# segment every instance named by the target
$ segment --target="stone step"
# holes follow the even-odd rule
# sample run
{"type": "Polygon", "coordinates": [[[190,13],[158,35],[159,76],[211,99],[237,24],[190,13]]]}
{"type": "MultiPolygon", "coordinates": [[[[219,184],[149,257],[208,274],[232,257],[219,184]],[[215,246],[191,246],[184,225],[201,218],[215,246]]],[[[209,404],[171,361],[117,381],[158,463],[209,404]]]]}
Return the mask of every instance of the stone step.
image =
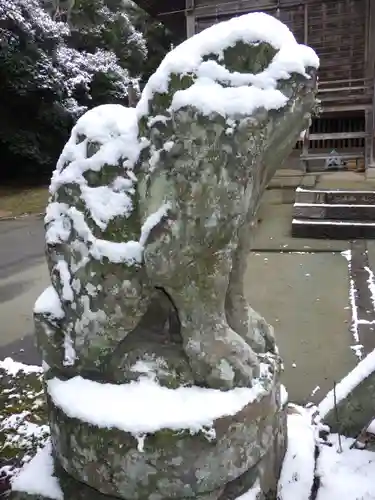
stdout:
{"type": "Polygon", "coordinates": [[[308,135],[308,140],[314,142],[314,141],[331,140],[357,139],[366,138],[367,136],[365,131],[350,132],[332,133],[312,133],[308,135]]]}
{"type": "Polygon", "coordinates": [[[292,236],[302,238],[333,239],[351,240],[363,238],[368,239],[375,239],[375,222],[343,221],[331,219],[322,220],[316,219],[308,219],[296,218],[292,220],[292,236]]]}
{"type": "Polygon", "coordinates": [[[343,190],[339,189],[335,190],[322,189],[312,190],[298,187],[296,190],[296,203],[324,204],[329,205],[337,204],[340,205],[375,205],[375,190],[343,190]]]}
{"type": "Polygon", "coordinates": [[[319,219],[345,221],[360,221],[364,222],[375,221],[375,205],[343,204],[324,204],[320,203],[316,204],[312,203],[303,203],[295,202],[293,209],[293,217],[296,219],[319,219]]]}
{"type": "MultiPolygon", "coordinates": [[[[325,160],[330,158],[331,157],[331,153],[311,153],[307,152],[307,154],[301,154],[300,158],[305,161],[321,160],[325,160]]],[[[345,160],[355,159],[359,159],[364,157],[364,153],[360,151],[356,153],[350,152],[341,152],[337,155],[340,159],[345,160]]]]}

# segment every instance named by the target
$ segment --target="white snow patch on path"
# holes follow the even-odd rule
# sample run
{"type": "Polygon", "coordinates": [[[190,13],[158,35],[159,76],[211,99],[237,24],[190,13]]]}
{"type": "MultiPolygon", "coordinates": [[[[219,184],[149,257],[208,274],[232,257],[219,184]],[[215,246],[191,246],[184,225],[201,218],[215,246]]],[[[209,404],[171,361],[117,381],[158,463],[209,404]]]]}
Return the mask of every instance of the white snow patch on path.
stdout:
{"type": "Polygon", "coordinates": [[[311,414],[302,408],[295,407],[295,413],[288,415],[288,442],[287,449],[281,473],[278,490],[278,500],[307,500],[309,499],[314,480],[315,460],[314,456],[315,448],[315,436],[314,429],[311,422],[311,414]]]}
{"type": "Polygon", "coordinates": [[[42,373],[43,371],[42,367],[40,366],[28,365],[15,361],[12,358],[8,357],[1,361],[0,362],[0,369],[4,370],[8,375],[14,377],[20,372],[27,374],[34,373],[42,373]]]}
{"type": "Polygon", "coordinates": [[[318,458],[317,471],[320,477],[321,485],[318,493],[317,500],[375,500],[375,453],[366,450],[350,449],[353,440],[341,436],[342,454],[338,450],[338,435],[332,435],[329,440],[334,443],[332,447],[326,446],[321,446],[320,456],[318,458]]]}

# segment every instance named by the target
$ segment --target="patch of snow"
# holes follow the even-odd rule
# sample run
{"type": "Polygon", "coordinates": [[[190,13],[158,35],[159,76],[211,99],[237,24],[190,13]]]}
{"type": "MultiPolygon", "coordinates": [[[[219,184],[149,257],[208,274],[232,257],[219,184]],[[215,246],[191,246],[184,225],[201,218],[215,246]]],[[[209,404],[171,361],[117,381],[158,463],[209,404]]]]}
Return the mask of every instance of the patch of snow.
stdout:
{"type": "Polygon", "coordinates": [[[171,141],[166,141],[163,146],[163,149],[168,152],[172,149],[175,143],[174,142],[174,141],[169,140],[171,141]]]}
{"type": "Polygon", "coordinates": [[[349,282],[349,299],[352,317],[351,320],[351,330],[355,343],[351,348],[360,361],[363,356],[363,346],[360,342],[359,333],[359,325],[362,323],[359,319],[357,301],[358,295],[352,275],[352,263],[351,265],[352,255],[351,250],[342,251],[341,255],[346,259],[348,264],[349,282]]]}
{"type": "Polygon", "coordinates": [[[171,109],[175,111],[187,106],[192,105],[205,115],[209,115],[215,112],[225,117],[237,114],[246,115],[251,115],[256,109],[263,108],[267,110],[277,110],[285,106],[289,100],[280,90],[270,89],[262,89],[254,86],[226,87],[207,78],[199,78],[192,86],[185,90],[180,90],[175,93],[172,100],[171,109]]]}
{"type": "MultiPolygon", "coordinates": [[[[363,381],[375,371],[375,350],[370,353],[355,366],[353,370],[336,385],[336,399],[338,404],[343,400],[363,381]]],[[[334,407],[334,392],[333,388],[325,397],[318,406],[321,417],[324,418],[334,407]]]]}
{"type": "Polygon", "coordinates": [[[70,220],[66,217],[66,213],[69,207],[67,204],[58,202],[50,202],[47,206],[44,221],[47,227],[46,234],[46,240],[47,244],[53,245],[59,243],[66,242],[69,237],[71,229],[71,225],[70,220]]]}
{"type": "Polygon", "coordinates": [[[13,477],[11,482],[13,491],[27,493],[30,495],[45,497],[52,500],[64,500],[64,496],[60,486],[58,480],[54,474],[54,467],[52,455],[52,446],[50,440],[44,448],[40,449],[34,457],[22,468],[18,474],[13,477]]]}
{"type": "Polygon", "coordinates": [[[299,138],[300,140],[304,140],[306,135],[308,131],[306,128],[305,130],[301,131],[299,138]]]}
{"type": "Polygon", "coordinates": [[[66,381],[55,378],[48,381],[47,385],[49,393],[56,405],[72,418],[77,418],[97,426],[110,428],[114,427],[138,436],[143,434],[152,433],[165,428],[176,430],[188,429],[192,432],[202,431],[206,428],[212,428],[214,421],[220,417],[234,415],[248,404],[262,397],[266,392],[264,382],[256,381],[252,388],[238,388],[228,391],[223,391],[193,387],[183,387],[172,389],[158,385],[155,381],[144,378],[138,381],[120,385],[98,383],[78,376],[66,381]]]}
{"type": "Polygon", "coordinates": [[[43,360],[42,363],[42,368],[44,372],[45,372],[49,371],[51,367],[50,366],[47,362],[43,360]]]}
{"type": "MultiPolygon", "coordinates": [[[[139,243],[134,241],[122,242],[115,242],[97,238],[94,235],[85,220],[83,213],[78,210],[74,207],[70,207],[65,211],[64,216],[70,219],[73,227],[78,235],[83,241],[82,243],[87,247],[87,254],[98,260],[105,258],[115,263],[124,263],[131,265],[142,262],[143,248],[139,243]]],[[[61,226],[58,220],[55,227],[55,221],[52,221],[53,229],[53,237],[59,238],[58,228],[61,226]]],[[[54,244],[49,237],[50,226],[47,230],[47,243],[54,244]]],[[[87,257],[84,257],[83,262],[87,262],[87,257]]]]}
{"type": "Polygon", "coordinates": [[[166,124],[168,121],[168,117],[163,115],[157,115],[153,117],[151,117],[149,118],[147,124],[148,127],[151,128],[157,123],[161,123],[166,124]]]}
{"type": "Polygon", "coordinates": [[[15,361],[12,358],[8,357],[1,361],[0,362],[0,369],[4,370],[8,375],[13,377],[22,372],[26,374],[35,373],[42,373],[43,370],[41,366],[28,365],[15,361]]]}
{"type": "MultiPolygon", "coordinates": [[[[82,198],[92,220],[101,230],[105,230],[112,219],[119,216],[129,217],[133,210],[132,197],[135,193],[137,179],[133,171],[134,164],[138,159],[140,153],[146,142],[138,139],[138,129],[137,116],[134,109],[129,109],[119,105],[104,105],[91,110],[81,117],[73,129],[71,136],[62,153],[52,177],[50,192],[54,196],[60,187],[72,183],[79,186],[82,198]],[[86,171],[99,171],[106,165],[112,165],[119,168],[119,174],[109,186],[89,187],[84,175],[86,171]],[[90,157],[87,150],[88,143],[96,147],[90,157]],[[122,161],[124,166],[119,167],[122,161]]],[[[71,269],[73,273],[88,262],[90,254],[97,261],[105,258],[114,263],[124,263],[128,265],[136,265],[141,263],[143,258],[143,246],[152,227],[160,220],[167,208],[163,207],[145,221],[139,241],[115,242],[95,237],[82,212],[75,207],[53,200],[47,208],[45,222],[47,226],[46,235],[47,244],[54,245],[68,240],[73,230],[77,238],[70,243],[81,257],[80,262],[71,262],[71,269]]],[[[61,260],[56,267],[61,276],[64,300],[72,301],[74,296],[71,284],[70,270],[61,260]]],[[[173,141],[165,145],[167,150],[173,146],[173,141]]]]}
{"type": "Polygon", "coordinates": [[[318,494],[317,500],[371,500],[375,499],[375,453],[366,450],[350,449],[353,440],[341,436],[340,438],[343,452],[338,452],[338,435],[332,435],[329,440],[333,442],[333,446],[320,446],[320,453],[317,464],[317,474],[319,475],[321,483],[318,494]]]}
{"type": "Polygon", "coordinates": [[[287,451],[284,460],[279,482],[278,491],[278,500],[305,500],[309,499],[314,479],[315,461],[315,436],[314,429],[311,422],[311,415],[305,409],[298,407],[294,407],[293,413],[288,416],[288,440],[287,451]]]}
{"type": "Polygon", "coordinates": [[[367,429],[367,432],[375,435],[375,418],[370,424],[367,429]]]}
{"type": "Polygon", "coordinates": [[[42,440],[44,437],[49,435],[49,425],[39,425],[27,420],[30,415],[30,411],[23,411],[19,413],[14,413],[4,418],[0,422],[0,431],[5,437],[4,448],[8,447],[13,448],[24,448],[30,443],[42,440]]]}
{"type": "Polygon", "coordinates": [[[150,149],[149,167],[148,170],[150,173],[154,171],[160,159],[160,156],[162,149],[156,149],[154,145],[152,145],[150,149]]]}
{"type": "Polygon", "coordinates": [[[289,396],[286,387],[282,384],[280,386],[280,393],[281,405],[283,406],[288,402],[289,396]]]}
{"type": "Polygon", "coordinates": [[[317,220],[297,219],[293,219],[292,222],[293,224],[320,225],[327,225],[340,226],[338,225],[347,226],[357,226],[370,227],[375,226],[375,222],[360,222],[350,221],[328,220],[317,220]]]}
{"type": "Polygon", "coordinates": [[[34,314],[45,314],[57,319],[62,319],[65,314],[62,308],[61,302],[56,290],[53,286],[48,286],[42,293],[38,298],[35,303],[34,308],[34,314]]]}
{"type": "MultiPolygon", "coordinates": [[[[312,203],[296,202],[295,204],[294,202],[294,207],[305,207],[314,206],[314,207],[318,206],[323,208],[324,207],[338,207],[342,208],[349,207],[353,207],[353,205],[351,204],[340,204],[316,203],[312,203]]],[[[355,207],[358,208],[364,208],[370,206],[368,205],[357,205],[356,203],[355,207]]]]}
{"type": "Polygon", "coordinates": [[[89,296],[95,297],[98,293],[99,290],[98,287],[89,282],[85,285],[85,288],[89,296]]]}
{"type": "Polygon", "coordinates": [[[137,435],[137,449],[140,453],[144,452],[144,448],[146,436],[146,434],[139,434],[141,435],[137,435]]]}
{"type": "Polygon", "coordinates": [[[125,263],[129,265],[140,264],[142,261],[143,251],[143,247],[139,242],[131,241],[120,243],[99,239],[95,239],[90,251],[91,255],[98,260],[106,258],[113,263],[125,263]]]}
{"type": "Polygon", "coordinates": [[[320,390],[320,386],[318,384],[313,390],[311,393],[311,396],[313,396],[320,390]]]}
{"type": "Polygon", "coordinates": [[[138,159],[142,146],[138,139],[138,128],[137,117],[134,109],[115,104],[109,104],[96,107],[85,113],[77,122],[73,129],[69,140],[65,146],[53,174],[50,189],[51,194],[55,193],[61,185],[73,182],[87,187],[87,182],[82,175],[89,170],[99,172],[104,165],[110,165],[117,166],[122,159],[127,159],[129,168],[133,166],[138,159]],[[98,144],[98,151],[88,158],[87,151],[87,142],[98,144]],[[82,136],[86,139],[81,142],[82,136]]]}
{"type": "Polygon", "coordinates": [[[148,361],[138,360],[135,364],[131,366],[130,371],[134,372],[138,372],[146,375],[154,373],[154,372],[156,368],[156,362],[154,361],[148,361]]]}
{"type": "Polygon", "coordinates": [[[54,268],[59,274],[62,287],[62,300],[69,302],[73,302],[74,296],[73,290],[71,284],[71,276],[70,271],[68,265],[66,261],[61,259],[55,264],[54,268]]]}
{"type": "Polygon", "coordinates": [[[306,67],[319,67],[319,59],[312,49],[297,43],[291,31],[281,22],[274,17],[264,13],[256,12],[233,18],[227,21],[216,24],[188,39],[170,52],[164,59],[145,87],[136,109],[139,116],[147,115],[149,111],[149,104],[154,94],[167,92],[171,74],[190,75],[195,74],[196,78],[191,87],[177,92],[173,98],[171,108],[175,110],[187,105],[193,105],[204,113],[218,112],[224,116],[236,114],[248,114],[257,108],[278,109],[286,104],[287,99],[277,88],[277,84],[280,79],[289,79],[292,73],[298,73],[307,77],[306,67]],[[253,45],[263,42],[268,43],[278,51],[268,68],[258,74],[241,74],[237,72],[232,73],[223,66],[219,64],[222,60],[225,49],[234,46],[238,42],[253,45]],[[217,54],[219,61],[204,61],[204,55],[217,54]]]}
{"type": "MultiPolygon", "coordinates": [[[[80,118],[73,129],[69,140],[64,148],[52,177],[50,188],[51,195],[55,195],[60,187],[64,185],[74,184],[79,186],[81,196],[92,220],[101,230],[105,230],[111,220],[119,216],[129,217],[133,209],[132,197],[135,192],[137,179],[132,170],[144,145],[144,141],[138,139],[138,125],[135,110],[118,105],[103,105],[89,111],[80,118]],[[107,165],[118,167],[119,174],[109,186],[90,187],[84,175],[87,171],[99,171],[107,165]],[[87,150],[89,145],[95,149],[91,152],[87,150]]],[[[96,259],[108,258],[112,262],[133,264],[141,261],[142,250],[137,242],[113,242],[96,238],[88,225],[82,212],[63,203],[52,201],[47,208],[45,220],[47,226],[46,235],[47,244],[54,244],[67,241],[73,228],[83,244],[88,246],[87,256],[82,253],[82,261],[79,266],[84,265],[90,252],[96,259]]],[[[66,285],[65,296],[71,296],[66,285]]],[[[63,285],[69,281],[64,278],[63,285]]]]}
{"type": "MultiPolygon", "coordinates": [[[[92,187],[81,185],[81,196],[90,212],[90,214],[95,223],[100,229],[105,230],[111,220],[119,216],[129,217],[133,208],[131,197],[126,193],[129,189],[128,184],[129,180],[124,178],[117,177],[112,186],[102,186],[92,187]],[[121,188],[125,188],[123,191],[121,188]]],[[[130,190],[134,187],[131,182],[130,190]]]]}
{"type": "Polygon", "coordinates": [[[151,355],[148,359],[138,360],[135,364],[131,366],[130,371],[141,374],[143,378],[146,377],[151,380],[156,380],[158,376],[162,375],[166,375],[168,374],[166,361],[161,358],[155,356],[151,357],[151,355]]]}
{"type": "Polygon", "coordinates": [[[73,366],[75,362],[77,357],[76,354],[73,341],[70,334],[71,333],[65,332],[64,337],[64,356],[63,365],[66,366],[73,366]]]}
{"type": "Polygon", "coordinates": [[[343,195],[364,194],[369,194],[373,195],[375,191],[363,190],[353,190],[347,191],[340,189],[329,190],[327,189],[315,189],[311,190],[300,187],[297,187],[296,190],[297,192],[316,193],[339,193],[343,195]]]}
{"type": "Polygon", "coordinates": [[[258,500],[260,497],[262,493],[260,486],[259,480],[256,480],[255,484],[254,485],[250,490],[239,497],[236,498],[236,500],[258,500]]]}
{"type": "Polygon", "coordinates": [[[154,227],[155,227],[161,222],[163,218],[167,216],[168,211],[172,208],[170,203],[166,203],[161,206],[157,211],[149,215],[143,224],[141,230],[141,236],[139,242],[143,247],[146,243],[150,233],[154,227]]]}
{"type": "Polygon", "coordinates": [[[370,293],[372,304],[374,307],[375,309],[375,279],[374,272],[367,266],[364,267],[368,274],[368,278],[367,280],[368,286],[370,293]]]}

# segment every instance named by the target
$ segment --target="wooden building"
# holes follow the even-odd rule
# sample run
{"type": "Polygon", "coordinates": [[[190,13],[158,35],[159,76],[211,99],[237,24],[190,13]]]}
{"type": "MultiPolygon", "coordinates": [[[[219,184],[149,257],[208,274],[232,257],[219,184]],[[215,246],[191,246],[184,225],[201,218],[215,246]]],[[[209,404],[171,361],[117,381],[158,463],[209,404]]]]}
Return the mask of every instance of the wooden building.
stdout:
{"type": "Polygon", "coordinates": [[[326,168],[328,159],[332,161],[333,155],[340,159],[341,164],[352,165],[364,165],[366,169],[375,167],[374,156],[375,116],[374,82],[375,42],[375,0],[136,0],[138,5],[160,20],[182,37],[189,37],[213,24],[231,17],[254,11],[263,11],[277,17],[290,28],[299,42],[312,46],[320,56],[321,65],[319,76],[319,97],[322,103],[322,112],[319,118],[315,119],[303,144],[297,146],[301,159],[301,164],[305,169],[326,168]]]}

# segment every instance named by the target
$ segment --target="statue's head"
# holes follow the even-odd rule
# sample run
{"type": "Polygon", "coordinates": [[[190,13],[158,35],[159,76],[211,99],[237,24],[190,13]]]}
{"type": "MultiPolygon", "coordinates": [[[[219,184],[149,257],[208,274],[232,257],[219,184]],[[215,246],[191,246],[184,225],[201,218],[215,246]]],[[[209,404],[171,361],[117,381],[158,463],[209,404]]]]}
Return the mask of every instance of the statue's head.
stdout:
{"type": "Polygon", "coordinates": [[[267,183],[291,152],[302,130],[306,128],[315,102],[317,57],[313,50],[297,43],[293,35],[286,26],[276,19],[263,13],[252,13],[215,25],[187,40],[168,54],[147,84],[137,107],[140,124],[140,135],[149,139],[149,146],[142,154],[143,188],[153,202],[152,210],[166,200],[171,203],[170,215],[172,222],[171,236],[179,239],[182,246],[193,240],[207,246],[207,242],[227,244],[250,212],[254,211],[267,183]]]}

